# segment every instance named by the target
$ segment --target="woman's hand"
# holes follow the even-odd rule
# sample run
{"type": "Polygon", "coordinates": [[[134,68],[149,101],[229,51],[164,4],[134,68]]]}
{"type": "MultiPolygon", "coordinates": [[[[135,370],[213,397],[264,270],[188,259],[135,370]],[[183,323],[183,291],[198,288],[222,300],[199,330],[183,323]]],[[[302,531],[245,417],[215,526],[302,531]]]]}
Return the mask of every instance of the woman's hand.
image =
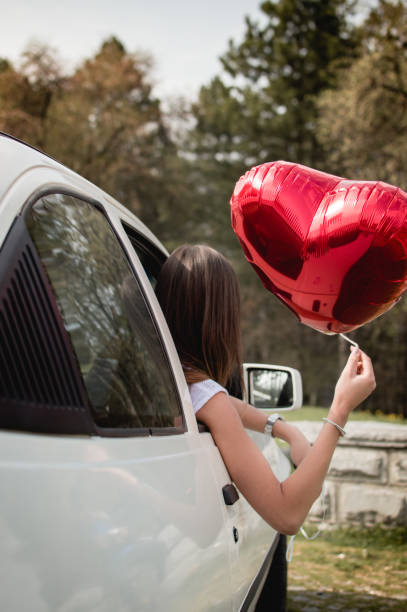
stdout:
{"type": "Polygon", "coordinates": [[[345,423],[350,412],[366,399],[375,388],[376,384],[373,368],[370,358],[358,348],[352,350],[344,369],[339,378],[336,385],[334,399],[328,416],[341,425],[345,423]]]}

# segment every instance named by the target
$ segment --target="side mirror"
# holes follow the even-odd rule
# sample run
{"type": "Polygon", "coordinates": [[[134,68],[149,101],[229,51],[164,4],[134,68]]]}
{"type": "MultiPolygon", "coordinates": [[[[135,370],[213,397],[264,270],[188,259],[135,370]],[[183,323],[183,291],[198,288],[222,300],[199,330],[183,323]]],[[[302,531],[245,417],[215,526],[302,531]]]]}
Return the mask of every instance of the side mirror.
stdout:
{"type": "Polygon", "coordinates": [[[303,399],[301,374],[298,370],[283,366],[277,366],[265,364],[243,364],[244,377],[249,403],[257,408],[265,410],[292,410],[301,408],[303,399]]]}

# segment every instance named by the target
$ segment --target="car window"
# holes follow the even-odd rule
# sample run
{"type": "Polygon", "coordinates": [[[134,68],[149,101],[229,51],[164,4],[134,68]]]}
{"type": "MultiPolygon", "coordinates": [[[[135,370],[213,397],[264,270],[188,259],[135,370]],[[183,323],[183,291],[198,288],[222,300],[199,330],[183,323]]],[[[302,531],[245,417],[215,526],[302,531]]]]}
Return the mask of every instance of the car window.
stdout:
{"type": "Polygon", "coordinates": [[[142,292],[121,246],[104,213],[95,205],[66,194],[52,194],[41,197],[32,207],[26,219],[27,226],[53,289],[60,312],[74,349],[90,402],[94,420],[99,427],[106,428],[146,429],[154,433],[156,428],[176,428],[176,432],[183,429],[182,411],[170,368],[158,333],[142,292]]]}
{"type": "Polygon", "coordinates": [[[126,232],[131,243],[138,256],[146,274],[154,290],[155,288],[159,272],[166,258],[164,254],[155,247],[150,242],[127,225],[123,223],[123,227],[126,232]]]}

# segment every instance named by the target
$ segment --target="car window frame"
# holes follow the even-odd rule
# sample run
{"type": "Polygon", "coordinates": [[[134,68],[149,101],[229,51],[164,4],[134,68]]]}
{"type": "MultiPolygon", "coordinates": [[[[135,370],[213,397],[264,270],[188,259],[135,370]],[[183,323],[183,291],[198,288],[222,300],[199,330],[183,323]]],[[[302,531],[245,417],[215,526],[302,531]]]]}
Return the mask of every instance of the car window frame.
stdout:
{"type": "Polygon", "coordinates": [[[193,433],[209,432],[209,429],[198,422],[192,404],[190,394],[180,359],[174,341],[163,312],[156,296],[155,291],[151,282],[136,251],[135,247],[126,231],[125,226],[130,227],[135,239],[141,241],[144,248],[149,249],[161,259],[161,253],[166,260],[170,254],[165,248],[157,239],[148,227],[142,225],[141,228],[132,224],[132,220],[128,215],[119,212],[112,215],[112,220],[117,223],[117,230],[119,234],[123,233],[123,243],[129,252],[129,257],[134,255],[140,268],[138,271],[138,276],[145,286],[146,295],[149,296],[150,304],[163,340],[163,344],[167,347],[167,353],[174,375],[178,390],[182,398],[182,404],[188,432],[193,433]],[[146,229],[145,234],[142,229],[146,229]]]}
{"type": "Polygon", "coordinates": [[[145,266],[144,265],[140,257],[139,251],[148,256],[153,260],[155,266],[161,268],[168,257],[161,251],[147,238],[128,224],[126,221],[121,220],[121,224],[123,229],[130,241],[133,249],[135,252],[140,263],[144,270],[149,281],[154,291],[154,286],[151,282],[145,266]]]}

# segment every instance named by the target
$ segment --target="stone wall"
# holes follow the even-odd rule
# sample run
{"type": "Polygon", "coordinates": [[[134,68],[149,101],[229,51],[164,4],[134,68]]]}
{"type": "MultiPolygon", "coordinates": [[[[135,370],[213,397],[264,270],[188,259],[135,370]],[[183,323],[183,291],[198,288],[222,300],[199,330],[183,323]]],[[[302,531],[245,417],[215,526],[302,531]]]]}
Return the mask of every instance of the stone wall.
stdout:
{"type": "MultiPolygon", "coordinates": [[[[407,525],[407,426],[369,421],[348,423],[346,427],[347,435],[339,440],[325,483],[325,523],[330,524],[372,526],[376,524],[389,525],[407,525]]],[[[299,422],[295,423],[312,443],[316,439],[322,423],[314,422],[299,422]]],[[[321,521],[323,514],[322,498],[320,496],[311,509],[308,520],[313,521],[321,521]]]]}

